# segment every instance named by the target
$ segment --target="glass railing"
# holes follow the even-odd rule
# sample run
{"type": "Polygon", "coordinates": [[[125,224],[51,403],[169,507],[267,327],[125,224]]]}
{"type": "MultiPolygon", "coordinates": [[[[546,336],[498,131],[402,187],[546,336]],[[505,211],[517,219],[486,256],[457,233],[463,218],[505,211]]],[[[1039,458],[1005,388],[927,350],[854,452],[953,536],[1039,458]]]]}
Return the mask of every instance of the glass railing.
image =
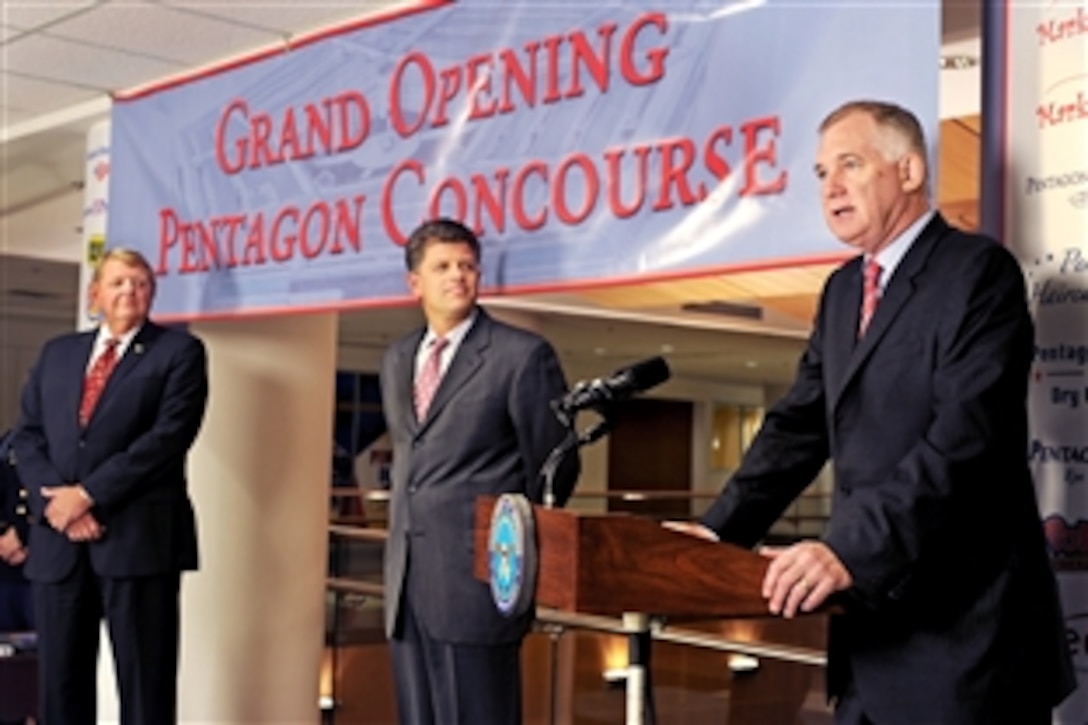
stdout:
{"type": "MultiPolygon", "coordinates": [[[[536,623],[522,650],[525,723],[568,723],[589,725],[623,722],[632,704],[644,709],[644,722],[671,723],[714,722],[734,725],[788,723],[822,724],[834,721],[823,692],[826,616],[683,621],[652,619],[645,623],[652,643],[647,685],[633,694],[628,682],[628,653],[632,641],[631,622],[538,607],[536,623]]],[[[326,724],[396,723],[395,702],[382,616],[381,556],[385,537],[385,491],[374,497],[363,495],[366,526],[340,522],[331,524],[325,666],[321,692],[326,724]]],[[[634,495],[651,507],[659,492],[612,492],[595,502],[599,510],[609,510],[608,500],[634,495]]]]}

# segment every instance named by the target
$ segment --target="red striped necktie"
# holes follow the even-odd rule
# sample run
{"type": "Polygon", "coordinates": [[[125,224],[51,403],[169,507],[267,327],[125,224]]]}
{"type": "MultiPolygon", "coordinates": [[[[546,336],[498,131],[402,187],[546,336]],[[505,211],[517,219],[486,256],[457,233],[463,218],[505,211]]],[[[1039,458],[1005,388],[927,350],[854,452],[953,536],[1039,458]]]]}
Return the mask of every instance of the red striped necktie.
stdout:
{"type": "Polygon", "coordinates": [[[442,353],[449,341],[442,337],[436,337],[433,342],[429,353],[415,384],[414,399],[417,419],[421,421],[425,418],[442,378],[441,357],[442,353]]]}
{"type": "Polygon", "coordinates": [[[861,312],[859,323],[858,338],[863,337],[871,321],[880,298],[880,291],[879,282],[882,269],[875,259],[869,259],[865,262],[864,273],[863,294],[861,312]]]}
{"type": "Polygon", "coordinates": [[[118,361],[117,348],[119,340],[115,338],[109,338],[106,342],[106,347],[94,362],[84,381],[82,397],[79,412],[79,422],[82,427],[87,425],[104,388],[118,361]]]}

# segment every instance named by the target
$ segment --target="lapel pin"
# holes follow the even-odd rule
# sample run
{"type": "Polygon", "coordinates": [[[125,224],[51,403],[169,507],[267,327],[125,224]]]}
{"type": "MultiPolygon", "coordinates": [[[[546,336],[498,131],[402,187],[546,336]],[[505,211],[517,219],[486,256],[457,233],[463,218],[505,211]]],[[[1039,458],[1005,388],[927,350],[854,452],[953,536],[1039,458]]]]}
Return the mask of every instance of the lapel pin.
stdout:
{"type": "Polygon", "coordinates": [[[134,353],[138,355],[144,353],[144,346],[140,343],[136,343],[133,347],[134,353]]]}

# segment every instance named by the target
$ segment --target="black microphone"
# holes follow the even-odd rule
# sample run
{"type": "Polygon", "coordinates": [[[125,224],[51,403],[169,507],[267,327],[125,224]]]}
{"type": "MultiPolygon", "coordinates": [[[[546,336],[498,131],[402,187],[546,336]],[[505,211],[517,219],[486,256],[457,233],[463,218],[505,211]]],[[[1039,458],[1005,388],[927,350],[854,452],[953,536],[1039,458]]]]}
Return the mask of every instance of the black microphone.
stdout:
{"type": "Polygon", "coordinates": [[[609,377],[579,382],[565,395],[552,401],[552,406],[558,411],[569,414],[588,409],[593,409],[607,403],[625,399],[656,386],[668,380],[671,374],[667,362],[661,357],[654,357],[617,370],[609,377]]]}

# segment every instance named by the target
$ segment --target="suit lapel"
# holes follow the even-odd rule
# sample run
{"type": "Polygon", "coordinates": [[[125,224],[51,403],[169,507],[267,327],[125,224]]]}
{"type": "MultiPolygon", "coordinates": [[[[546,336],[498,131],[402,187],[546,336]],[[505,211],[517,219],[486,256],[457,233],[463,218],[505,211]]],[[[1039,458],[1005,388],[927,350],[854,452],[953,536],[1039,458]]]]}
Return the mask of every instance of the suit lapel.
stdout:
{"type": "Polygon", "coordinates": [[[841,377],[841,384],[836,386],[832,409],[837,405],[841,396],[880,343],[888,336],[894,336],[893,322],[902,312],[918,286],[917,278],[924,273],[926,263],[939,238],[948,230],[947,222],[937,213],[923,230],[904,257],[888,282],[865,335],[854,343],[860,314],[861,288],[860,258],[853,266],[853,274],[845,284],[854,291],[849,295],[851,299],[856,298],[852,314],[852,327],[842,327],[836,331],[838,349],[842,350],[848,345],[853,345],[853,350],[846,359],[846,367],[841,377]]]}
{"type": "Polygon", "coordinates": [[[822,326],[825,373],[831,400],[835,400],[844,387],[844,378],[851,367],[851,362],[857,343],[856,336],[860,315],[862,278],[861,269],[861,257],[856,257],[841,270],[841,279],[836,279],[829,289],[825,303],[827,308],[822,317],[825,321],[822,326]]]}
{"type": "Polygon", "coordinates": [[[397,356],[394,362],[396,393],[393,400],[406,401],[401,410],[393,413],[402,417],[404,428],[414,434],[420,426],[416,418],[414,396],[415,361],[417,352],[425,334],[426,328],[422,328],[403,341],[397,350],[397,356]]]}
{"type": "Polygon", "coordinates": [[[162,329],[150,322],[145,322],[132,341],[110,375],[99,399],[92,412],[88,427],[92,424],[102,411],[119,392],[123,386],[125,378],[138,367],[148,354],[154,349],[154,345],[161,333],[162,329]]]}
{"type": "Polygon", "coordinates": [[[491,320],[482,309],[478,309],[476,319],[459,346],[449,367],[442,379],[420,428],[421,433],[427,427],[450,401],[452,397],[476,375],[483,362],[483,352],[490,343],[491,320]]]}

